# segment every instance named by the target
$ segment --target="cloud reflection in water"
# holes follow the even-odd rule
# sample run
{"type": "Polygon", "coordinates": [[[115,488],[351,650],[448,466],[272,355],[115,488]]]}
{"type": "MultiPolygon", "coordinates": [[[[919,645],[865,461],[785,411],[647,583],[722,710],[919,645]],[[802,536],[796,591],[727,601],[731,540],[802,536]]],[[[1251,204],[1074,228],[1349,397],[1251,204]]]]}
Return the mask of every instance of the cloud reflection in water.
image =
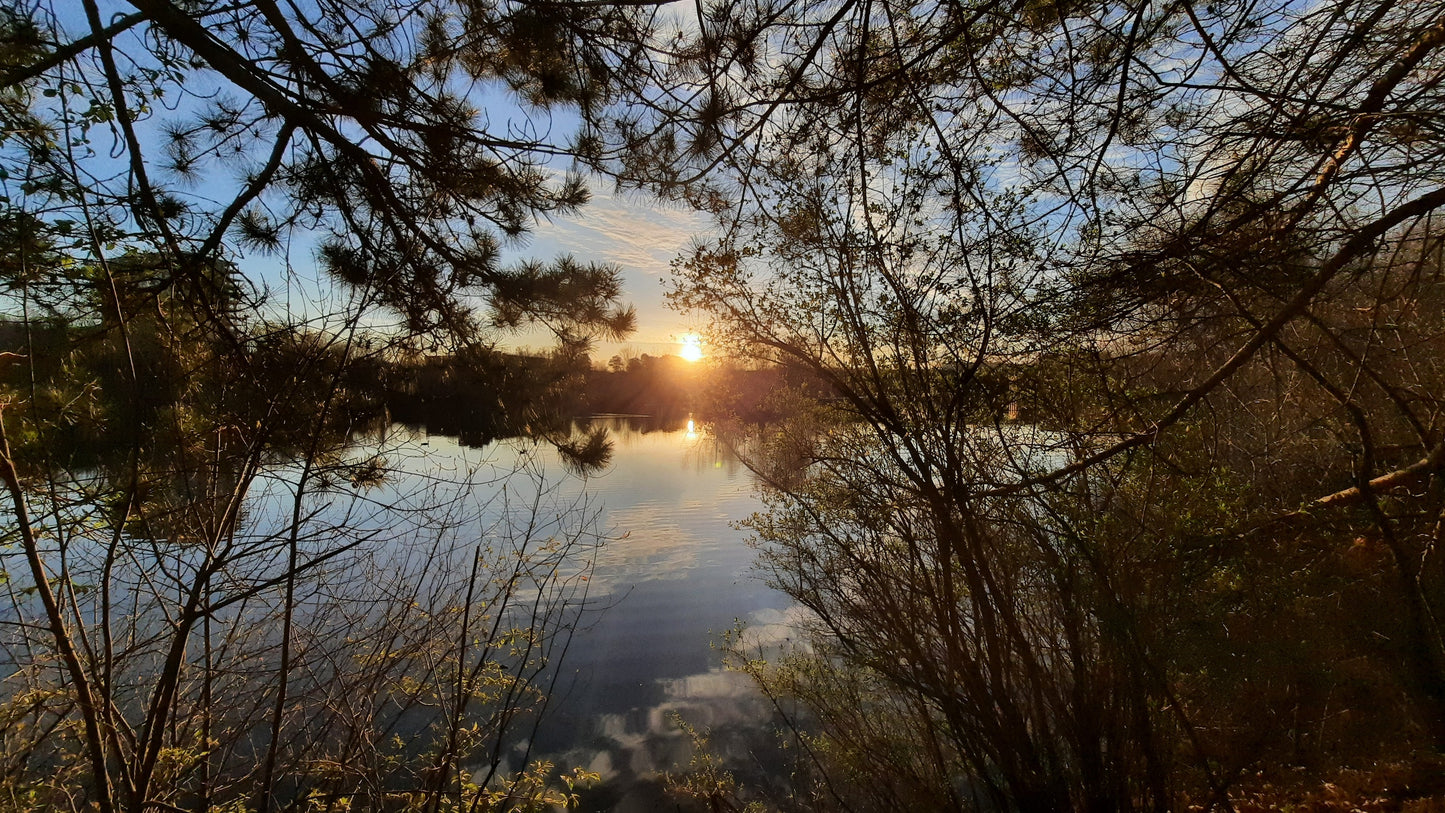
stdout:
{"type": "Polygon", "coordinates": [[[598,609],[586,615],[563,664],[553,701],[532,756],[549,758],[559,766],[584,766],[603,775],[606,787],[590,795],[593,809],[648,809],[659,802],[661,774],[686,769],[692,742],[675,724],[676,716],[709,733],[712,750],[743,777],[776,759],[771,708],[745,675],[725,671],[712,644],[739,619],[749,622],[748,643],[776,644],[791,637],[786,625],[797,616],[784,596],[762,585],[751,573],[754,554],[732,523],[761,509],[746,471],[694,425],[691,433],[680,424],[671,431],[644,431],[620,421],[611,422],[615,456],[607,473],[587,479],[584,490],[601,510],[601,524],[622,538],[607,544],[598,554],[589,589],[598,609]]]}

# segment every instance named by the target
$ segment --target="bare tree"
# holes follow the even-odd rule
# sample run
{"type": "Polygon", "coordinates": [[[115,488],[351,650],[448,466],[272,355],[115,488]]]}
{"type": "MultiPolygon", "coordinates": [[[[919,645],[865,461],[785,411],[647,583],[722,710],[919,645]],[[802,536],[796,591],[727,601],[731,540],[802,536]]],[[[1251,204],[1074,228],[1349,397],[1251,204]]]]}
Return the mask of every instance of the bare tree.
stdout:
{"type": "MultiPolygon", "coordinates": [[[[237,375],[227,345],[163,296],[125,320],[87,324],[82,315],[31,340],[23,365],[6,371],[24,383],[7,389],[0,470],[15,523],[4,538],[7,580],[5,709],[13,735],[5,753],[6,789],[17,806],[138,810],[354,804],[377,808],[525,807],[560,798],[547,769],[525,772],[527,729],[546,695],[537,678],[565,642],[597,538],[583,506],[568,513],[551,504],[476,505],[470,497],[477,473],[453,472],[459,479],[414,472],[392,482],[386,455],[402,452],[348,436],[367,427],[376,408],[341,382],[362,351],[355,316],[345,332],[327,335],[262,324],[245,334],[256,375],[237,375]]],[[[119,291],[118,262],[101,272],[102,290],[119,291]]],[[[523,482],[527,472],[490,474],[523,482]]]]}
{"type": "Polygon", "coordinates": [[[762,679],[811,701],[822,725],[827,782],[847,784],[823,804],[889,809],[947,776],[953,793],[928,797],[938,806],[1079,809],[1230,805],[1243,773],[1344,749],[1359,761],[1390,762],[1440,745],[1440,576],[1433,552],[1440,525],[1439,231],[1432,217],[1445,200],[1438,178],[1445,7],[1345,0],[1329,3],[735,3],[708,8],[679,80],[695,97],[649,120],[658,151],[693,142],[692,166],[722,173],[691,192],[721,218],[725,231],[680,261],[675,303],[713,317],[713,341],[738,355],[810,369],[830,397],[797,406],[788,426],[769,429],[754,465],[776,491],[774,511],[755,520],[771,579],[816,613],[821,655],[762,679]],[[871,734],[850,700],[881,688],[877,708],[911,727],[901,738],[871,734]],[[1363,727],[1328,735],[1331,701],[1408,735],[1385,743],[1363,727]],[[1347,702],[1335,693],[1361,675],[1319,665],[1353,659],[1370,666],[1371,688],[1347,702]],[[865,771],[870,745],[891,749],[877,773],[865,771]]]}

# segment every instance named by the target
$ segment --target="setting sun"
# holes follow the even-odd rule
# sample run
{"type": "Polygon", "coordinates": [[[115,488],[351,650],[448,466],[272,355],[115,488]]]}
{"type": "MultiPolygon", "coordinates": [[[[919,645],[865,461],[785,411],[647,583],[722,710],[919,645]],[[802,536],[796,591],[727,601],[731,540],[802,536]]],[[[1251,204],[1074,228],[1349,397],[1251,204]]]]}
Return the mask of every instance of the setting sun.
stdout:
{"type": "Polygon", "coordinates": [[[690,362],[695,362],[703,358],[702,343],[701,337],[695,334],[687,334],[680,337],[681,348],[679,352],[680,357],[690,362]]]}

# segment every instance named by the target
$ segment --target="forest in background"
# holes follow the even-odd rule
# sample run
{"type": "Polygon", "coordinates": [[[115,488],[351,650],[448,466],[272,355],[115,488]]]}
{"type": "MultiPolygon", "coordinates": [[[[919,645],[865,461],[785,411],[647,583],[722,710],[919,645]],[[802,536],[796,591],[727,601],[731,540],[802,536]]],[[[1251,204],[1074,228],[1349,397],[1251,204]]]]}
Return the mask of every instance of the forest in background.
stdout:
{"type": "Polygon", "coordinates": [[[785,653],[754,649],[744,629],[726,643],[729,660],[775,701],[798,764],[781,799],[754,799],[703,758],[682,787],[706,806],[826,810],[1430,809],[1445,793],[1445,565],[1445,258],[1438,212],[1445,203],[1445,4],[1437,0],[947,0],[717,0],[694,6],[585,0],[80,3],[11,2],[0,6],[0,279],[9,327],[0,366],[0,479],[4,484],[0,804],[34,810],[537,810],[574,803],[579,774],[529,762],[525,731],[546,697],[545,668],[570,635],[599,535],[581,512],[534,512],[465,536],[476,507],[441,482],[423,493],[391,494],[385,448],[362,454],[350,442],[386,412],[370,385],[400,359],[496,412],[478,439],[520,432],[556,446],[582,471],[606,464],[607,438],[556,422],[579,380],[648,372],[586,373],[590,344],[634,329],[617,268],[583,259],[503,260],[540,217],[585,215],[588,173],[710,214],[717,225],[674,263],[670,300],[706,323],[710,350],[778,380],[761,405],[769,420],[714,423],[762,482],[770,509],[748,520],[769,581],[811,612],[804,645],[785,653]],[[523,326],[556,336],[544,365],[519,369],[495,348],[523,326]]]}

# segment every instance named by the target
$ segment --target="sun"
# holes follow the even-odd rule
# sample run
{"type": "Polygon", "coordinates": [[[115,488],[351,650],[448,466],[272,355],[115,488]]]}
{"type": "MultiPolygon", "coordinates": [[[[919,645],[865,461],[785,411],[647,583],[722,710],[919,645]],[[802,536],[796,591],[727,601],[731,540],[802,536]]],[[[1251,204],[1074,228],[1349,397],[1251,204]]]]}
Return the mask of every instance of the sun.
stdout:
{"type": "Polygon", "coordinates": [[[689,362],[697,362],[703,358],[702,343],[701,337],[695,334],[686,334],[680,337],[681,348],[679,352],[680,357],[689,362]]]}

